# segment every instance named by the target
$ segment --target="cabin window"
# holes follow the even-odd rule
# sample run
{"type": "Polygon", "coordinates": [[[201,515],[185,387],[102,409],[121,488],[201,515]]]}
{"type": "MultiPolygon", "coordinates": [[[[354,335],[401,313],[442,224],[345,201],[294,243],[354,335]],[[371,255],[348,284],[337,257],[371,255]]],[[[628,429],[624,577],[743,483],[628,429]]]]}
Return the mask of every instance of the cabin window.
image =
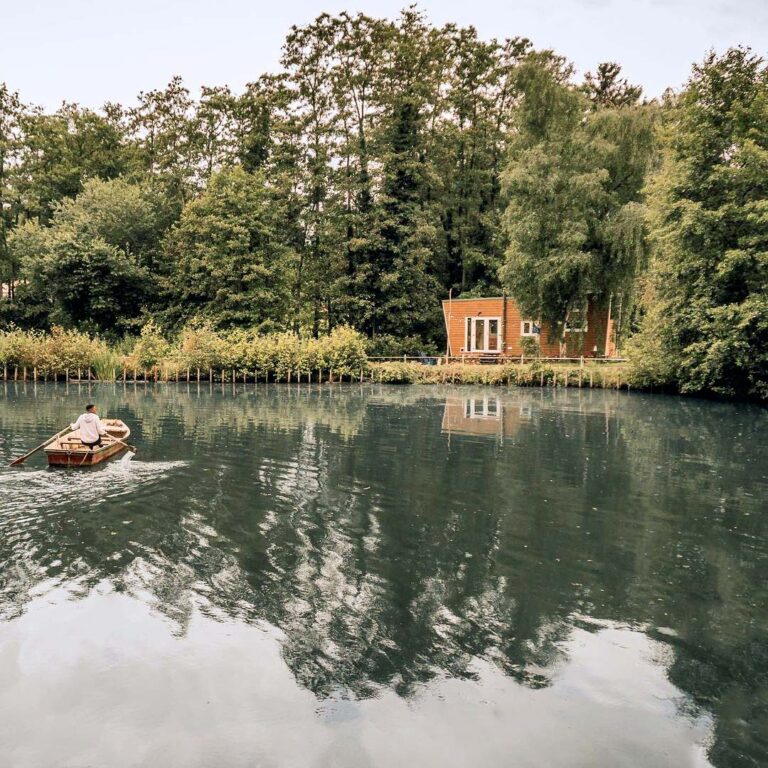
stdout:
{"type": "Polygon", "coordinates": [[[587,319],[585,315],[582,311],[575,311],[570,313],[568,319],[565,323],[565,333],[585,333],[588,328],[587,319]]]}
{"type": "Polygon", "coordinates": [[[465,352],[498,353],[501,348],[501,337],[500,333],[501,321],[499,317],[468,317],[466,321],[465,340],[465,352]]]}
{"type": "Polygon", "coordinates": [[[521,320],[521,336],[525,337],[529,337],[536,336],[540,334],[540,325],[538,322],[531,320],[521,320]]]}

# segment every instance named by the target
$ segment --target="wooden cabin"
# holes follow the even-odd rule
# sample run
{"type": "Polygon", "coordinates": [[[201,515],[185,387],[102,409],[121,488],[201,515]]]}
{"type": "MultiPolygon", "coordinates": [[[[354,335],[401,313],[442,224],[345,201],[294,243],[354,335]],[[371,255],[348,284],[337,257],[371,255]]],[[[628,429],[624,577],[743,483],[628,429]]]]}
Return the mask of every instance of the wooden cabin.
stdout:
{"type": "Polygon", "coordinates": [[[549,327],[535,318],[523,316],[513,299],[503,297],[448,299],[443,301],[443,311],[448,342],[448,355],[452,357],[480,358],[507,357],[519,357],[525,353],[524,340],[529,337],[539,343],[541,357],[614,357],[616,353],[614,338],[614,326],[609,307],[604,308],[590,301],[583,322],[580,317],[570,321],[565,330],[565,344],[561,346],[559,327],[554,334],[549,327]]]}

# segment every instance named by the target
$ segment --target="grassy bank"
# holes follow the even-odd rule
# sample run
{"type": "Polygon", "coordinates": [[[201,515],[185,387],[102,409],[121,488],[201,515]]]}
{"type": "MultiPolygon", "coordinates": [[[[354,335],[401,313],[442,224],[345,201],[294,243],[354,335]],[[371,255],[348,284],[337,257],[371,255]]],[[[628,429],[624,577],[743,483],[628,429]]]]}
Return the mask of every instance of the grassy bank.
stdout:
{"type": "Polygon", "coordinates": [[[445,384],[501,386],[548,386],[623,389],[633,388],[629,363],[586,362],[582,365],[575,363],[543,362],[535,360],[531,362],[496,365],[485,365],[453,363],[445,365],[423,365],[415,363],[370,363],[369,368],[369,377],[372,382],[396,384],[445,384]]]}
{"type": "Polygon", "coordinates": [[[167,340],[150,322],[132,345],[113,346],[100,339],[75,332],[56,329],[50,334],[14,330],[0,333],[0,375],[5,380],[25,380],[183,381],[319,383],[346,381],[364,381],[393,384],[464,384],[498,386],[557,386],[564,387],[631,388],[633,384],[630,366],[626,363],[527,361],[494,365],[459,363],[425,365],[415,362],[375,362],[368,359],[365,339],[353,329],[343,327],[320,339],[302,339],[287,333],[260,336],[243,331],[220,333],[204,327],[189,327],[172,340],[167,340]]]}

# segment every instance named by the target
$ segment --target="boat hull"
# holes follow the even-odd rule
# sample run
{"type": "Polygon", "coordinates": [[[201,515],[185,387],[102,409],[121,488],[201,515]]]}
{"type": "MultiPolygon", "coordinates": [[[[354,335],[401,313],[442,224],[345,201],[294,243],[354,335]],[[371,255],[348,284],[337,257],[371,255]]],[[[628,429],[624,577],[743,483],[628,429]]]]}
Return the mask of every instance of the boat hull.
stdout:
{"type": "Polygon", "coordinates": [[[83,446],[79,439],[79,433],[75,431],[68,433],[45,448],[49,466],[77,468],[95,466],[126,450],[126,446],[113,438],[119,438],[122,442],[130,436],[130,429],[119,419],[102,420],[108,433],[103,438],[102,446],[91,449],[83,446]]]}

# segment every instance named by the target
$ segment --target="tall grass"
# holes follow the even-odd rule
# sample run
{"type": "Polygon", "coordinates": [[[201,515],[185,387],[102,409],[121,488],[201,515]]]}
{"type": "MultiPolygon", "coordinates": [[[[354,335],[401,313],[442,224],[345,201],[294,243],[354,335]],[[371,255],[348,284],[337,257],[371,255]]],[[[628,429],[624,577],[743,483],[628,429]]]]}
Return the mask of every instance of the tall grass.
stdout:
{"type": "Polygon", "coordinates": [[[166,340],[154,324],[149,322],[128,352],[111,347],[101,340],[79,333],[56,328],[49,334],[13,329],[0,333],[0,367],[35,370],[40,374],[92,370],[98,379],[113,380],[127,374],[167,378],[186,371],[201,371],[206,378],[212,372],[219,376],[224,370],[253,378],[263,377],[279,381],[302,376],[318,379],[322,372],[328,377],[360,375],[368,368],[364,337],[349,327],[338,327],[330,335],[317,339],[302,339],[291,333],[263,335],[241,330],[222,334],[206,326],[193,325],[185,329],[174,340],[166,340]]]}
{"type": "Polygon", "coordinates": [[[204,325],[190,325],[173,339],[167,339],[151,321],[133,343],[110,347],[104,341],[79,333],[56,328],[49,334],[13,329],[0,333],[0,367],[45,375],[92,371],[98,380],[114,380],[122,377],[166,380],[196,378],[283,381],[318,381],[362,379],[383,383],[519,385],[524,386],[585,386],[620,388],[632,385],[632,371],[628,365],[547,363],[537,360],[524,364],[512,363],[501,365],[455,364],[433,366],[398,362],[380,363],[368,361],[365,337],[349,327],[337,327],[330,335],[316,339],[303,339],[291,333],[260,335],[245,329],[222,333],[204,325]]]}

